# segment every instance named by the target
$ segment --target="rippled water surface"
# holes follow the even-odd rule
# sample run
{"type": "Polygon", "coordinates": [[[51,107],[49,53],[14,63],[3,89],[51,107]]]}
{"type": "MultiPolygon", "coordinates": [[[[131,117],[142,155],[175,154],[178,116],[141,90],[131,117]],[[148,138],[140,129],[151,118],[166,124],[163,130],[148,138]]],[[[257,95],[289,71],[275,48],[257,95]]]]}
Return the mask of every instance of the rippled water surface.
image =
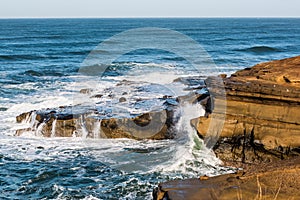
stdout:
{"type": "Polygon", "coordinates": [[[228,172],[232,170],[219,167],[220,161],[206,149],[189,124],[189,120],[204,114],[200,105],[180,105],[180,119],[174,128],[177,134],[175,140],[149,141],[145,140],[137,141],[126,139],[49,138],[44,138],[31,133],[18,137],[13,133],[27,124],[16,124],[15,117],[23,112],[34,110],[78,104],[104,106],[104,112],[120,115],[128,113],[134,114],[155,109],[163,102],[152,100],[165,95],[172,95],[174,90],[185,92],[182,85],[176,85],[172,81],[181,76],[194,75],[203,77],[220,73],[230,73],[260,62],[295,56],[300,53],[300,19],[233,19],[6,19],[0,19],[0,167],[0,199],[7,199],[133,199],[149,199],[153,188],[160,182],[177,178],[194,177],[201,175],[214,175],[228,172]],[[199,43],[208,53],[216,64],[216,68],[207,68],[195,71],[185,59],[173,53],[159,49],[139,49],[121,56],[106,70],[102,79],[86,76],[78,73],[82,62],[99,43],[123,31],[143,27],[155,27],[171,29],[186,35],[199,43]],[[92,100],[78,91],[92,86],[95,90],[90,95],[102,94],[104,101],[92,100]],[[129,103],[118,104],[119,97],[124,95],[129,103]],[[138,99],[140,103],[129,104],[138,99]]]}

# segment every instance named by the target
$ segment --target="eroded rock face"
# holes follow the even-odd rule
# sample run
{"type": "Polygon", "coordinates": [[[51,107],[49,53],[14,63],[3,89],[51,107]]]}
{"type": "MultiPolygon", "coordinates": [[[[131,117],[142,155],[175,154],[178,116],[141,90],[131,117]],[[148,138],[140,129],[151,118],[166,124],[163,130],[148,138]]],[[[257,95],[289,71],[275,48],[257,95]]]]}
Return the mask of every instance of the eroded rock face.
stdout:
{"type": "Polygon", "coordinates": [[[175,125],[180,116],[175,114],[176,110],[179,106],[179,101],[184,101],[201,102],[207,98],[209,94],[206,92],[192,92],[177,99],[171,98],[163,98],[164,103],[161,109],[140,114],[117,117],[114,116],[110,113],[103,113],[96,109],[84,109],[83,111],[76,106],[72,107],[63,107],[33,111],[21,114],[15,118],[18,123],[25,123],[30,126],[27,128],[16,130],[16,135],[19,136],[27,132],[33,133],[36,135],[44,137],[73,137],[96,138],[117,138],[142,139],[173,139],[176,135],[174,128],[175,125]]]}
{"type": "Polygon", "coordinates": [[[300,70],[300,57],[286,59],[260,64],[237,72],[230,77],[220,76],[223,80],[225,89],[216,81],[216,77],[210,77],[205,80],[211,95],[212,103],[205,104],[206,115],[191,122],[198,131],[200,137],[206,138],[211,135],[210,130],[216,130],[220,128],[210,129],[213,120],[215,125],[221,124],[225,118],[225,122],[217,138],[216,144],[213,149],[217,156],[227,165],[240,167],[244,169],[234,174],[227,174],[214,177],[201,177],[197,179],[178,180],[161,183],[153,192],[154,200],[183,199],[192,200],[213,199],[299,199],[300,195],[299,179],[300,173],[300,70]],[[215,105],[226,105],[226,112],[220,108],[215,105]]]}
{"type": "Polygon", "coordinates": [[[171,127],[173,120],[170,120],[173,116],[172,110],[167,109],[159,111],[142,114],[135,117],[127,118],[102,118],[97,112],[92,110],[79,114],[66,114],[72,112],[64,111],[68,108],[63,108],[59,109],[49,109],[37,111],[33,111],[17,116],[17,122],[19,123],[26,122],[32,125],[29,128],[17,130],[16,135],[21,135],[28,131],[34,132],[37,135],[45,137],[83,137],[96,138],[120,138],[143,139],[169,139],[175,136],[167,130],[171,127]]]}
{"type": "Polygon", "coordinates": [[[188,200],[227,199],[275,199],[279,200],[292,199],[299,199],[300,195],[300,184],[299,180],[300,172],[300,157],[286,160],[285,162],[277,162],[255,166],[247,170],[240,171],[234,174],[230,174],[213,177],[201,177],[196,179],[178,180],[162,183],[153,191],[153,198],[156,200],[181,200],[183,199],[188,200]]]}
{"type": "MultiPolygon", "coordinates": [[[[107,87],[105,95],[101,94],[93,93],[93,89],[82,89],[78,92],[90,99],[98,99],[98,103],[81,104],[70,106],[37,110],[21,114],[15,118],[18,123],[28,124],[28,128],[20,129],[15,132],[19,136],[27,132],[40,136],[47,137],[67,137],[102,138],[119,138],[142,139],[173,139],[176,135],[175,126],[180,116],[176,111],[182,103],[200,103],[204,105],[208,105],[210,101],[208,100],[209,94],[204,83],[203,77],[183,77],[174,81],[179,82],[186,86],[185,90],[186,95],[178,96],[163,94],[159,97],[148,97],[138,96],[139,92],[129,96],[123,87],[115,90],[107,87]]],[[[132,85],[130,89],[134,91],[139,90],[143,92],[150,90],[154,85],[150,84],[134,86],[134,82],[124,80],[117,84],[116,87],[132,85]]]]}
{"type": "MultiPolygon", "coordinates": [[[[225,116],[226,118],[224,126],[218,140],[217,145],[214,146],[214,150],[217,156],[226,162],[242,162],[247,163],[266,162],[298,155],[300,154],[300,57],[295,57],[287,59],[259,64],[251,68],[247,68],[237,72],[230,77],[223,79],[226,92],[226,103],[227,103],[225,116]]],[[[214,109],[214,115],[209,114],[199,119],[195,125],[201,137],[205,137],[208,133],[208,127],[213,118],[214,120],[221,119],[224,113],[214,109]]],[[[215,85],[211,91],[214,103],[219,103],[225,101],[220,95],[220,86],[215,85]]],[[[207,78],[207,82],[211,84],[211,80],[207,78]]]]}

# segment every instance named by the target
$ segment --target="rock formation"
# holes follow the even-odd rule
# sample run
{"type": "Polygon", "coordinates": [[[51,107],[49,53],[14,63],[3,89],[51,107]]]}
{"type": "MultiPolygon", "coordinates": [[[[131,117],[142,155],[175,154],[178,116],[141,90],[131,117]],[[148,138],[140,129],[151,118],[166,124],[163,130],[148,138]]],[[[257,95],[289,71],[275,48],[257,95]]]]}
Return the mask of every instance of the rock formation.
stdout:
{"type": "Polygon", "coordinates": [[[299,182],[300,170],[300,156],[283,162],[278,162],[270,163],[249,169],[245,171],[240,171],[234,174],[229,174],[212,177],[202,177],[193,179],[181,180],[176,180],[162,183],[154,190],[153,194],[154,200],[199,200],[216,199],[220,200],[237,199],[274,199],[278,200],[295,199],[300,199],[300,186],[299,182]]]}
{"type": "MultiPolygon", "coordinates": [[[[259,64],[251,68],[247,68],[231,75],[231,77],[223,79],[226,92],[226,109],[224,126],[219,136],[217,143],[213,148],[217,156],[226,162],[236,162],[250,163],[265,162],[284,158],[292,156],[299,155],[300,151],[300,57],[295,57],[287,59],[259,64]]],[[[214,110],[214,115],[208,115],[201,117],[195,125],[201,137],[205,137],[207,133],[210,122],[225,114],[217,110],[214,110]]],[[[219,97],[220,85],[213,85],[212,79],[206,79],[207,83],[211,85],[211,94],[215,103],[218,103],[225,100],[219,97]]]]}
{"type": "MultiPolygon", "coordinates": [[[[87,109],[82,112],[73,112],[76,107],[63,107],[23,113],[16,118],[18,123],[27,122],[31,125],[25,129],[17,130],[16,135],[20,135],[27,131],[32,131],[45,137],[68,137],[77,136],[111,138],[151,139],[170,139],[175,137],[172,127],[176,122],[174,111],[180,102],[188,102],[192,103],[199,102],[203,105],[206,112],[205,116],[192,120],[192,124],[197,130],[200,137],[204,138],[207,145],[211,145],[216,155],[227,165],[244,167],[244,172],[237,174],[229,174],[211,178],[205,177],[183,181],[173,181],[161,184],[154,194],[154,199],[244,199],[299,199],[300,153],[300,56],[291,58],[259,64],[253,67],[238,71],[227,78],[224,74],[218,77],[209,77],[204,81],[200,78],[180,78],[176,80],[187,84],[186,90],[192,92],[186,96],[174,97],[165,96],[160,99],[165,102],[160,110],[151,111],[132,116],[122,117],[116,117],[103,114],[94,109],[87,109]],[[213,130],[218,130],[216,137],[210,137],[213,130]]],[[[126,98],[121,97],[117,102],[122,103],[129,102],[126,98]]],[[[91,90],[81,90],[81,94],[90,94],[91,90]]],[[[102,95],[95,95],[90,98],[102,98],[102,95]]]]}
{"type": "Polygon", "coordinates": [[[191,122],[197,130],[200,137],[205,138],[210,135],[210,122],[215,121],[221,121],[225,118],[224,127],[218,132],[216,144],[213,149],[217,156],[227,165],[242,167],[244,169],[236,173],[210,177],[205,176],[198,179],[178,180],[162,183],[153,192],[154,200],[183,199],[192,200],[213,199],[300,199],[300,183],[299,178],[300,172],[300,56],[281,60],[264,63],[236,72],[228,78],[222,76],[224,85],[217,84],[214,78],[205,79],[210,92],[212,103],[206,105],[206,115],[191,122]],[[226,105],[226,111],[217,109],[216,104],[226,105]],[[222,92],[225,87],[226,97],[222,92]]]}
{"type": "MultiPolygon", "coordinates": [[[[158,109],[148,111],[135,114],[131,114],[127,111],[124,113],[119,113],[118,110],[114,111],[110,106],[108,109],[106,104],[102,105],[93,104],[89,105],[78,105],[55,108],[51,108],[23,113],[16,117],[17,123],[27,123],[28,128],[20,129],[15,132],[18,137],[26,132],[30,132],[43,137],[76,137],[99,138],[118,138],[141,139],[171,139],[175,137],[174,126],[177,121],[179,116],[175,116],[175,112],[181,102],[189,102],[191,103],[199,101],[206,105],[208,103],[204,100],[210,95],[205,88],[204,81],[198,77],[184,78],[180,78],[175,81],[187,86],[186,90],[188,94],[176,97],[165,95],[160,98],[150,99],[129,99],[129,101],[124,97],[118,98],[113,105],[117,108],[119,106],[124,108],[126,103],[130,106],[135,103],[140,104],[143,106],[153,102],[157,104],[158,109]]],[[[93,89],[81,89],[80,93],[88,96],[93,99],[96,98],[101,102],[103,94],[92,94],[93,89]]],[[[119,86],[131,84],[134,82],[123,81],[117,85],[119,86]]],[[[112,91],[108,91],[108,95],[111,99],[117,95],[112,93],[112,91]]],[[[121,95],[128,95],[124,91],[121,95]]]]}
{"type": "Polygon", "coordinates": [[[48,109],[24,113],[16,117],[18,123],[26,122],[30,124],[30,127],[23,129],[16,130],[16,135],[22,135],[24,132],[29,131],[33,132],[37,135],[45,137],[78,137],[101,138],[120,138],[143,139],[169,139],[173,137],[168,130],[171,126],[173,114],[170,109],[163,109],[158,111],[141,114],[134,117],[112,118],[106,118],[102,116],[95,110],[86,111],[82,113],[72,114],[71,107],[64,107],[57,109],[48,109]]]}

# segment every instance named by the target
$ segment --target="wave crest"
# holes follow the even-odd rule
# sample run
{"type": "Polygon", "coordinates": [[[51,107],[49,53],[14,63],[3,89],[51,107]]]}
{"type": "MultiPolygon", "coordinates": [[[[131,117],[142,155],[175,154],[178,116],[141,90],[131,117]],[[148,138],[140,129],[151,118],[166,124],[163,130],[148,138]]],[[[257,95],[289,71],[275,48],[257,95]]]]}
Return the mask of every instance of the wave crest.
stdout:
{"type": "Polygon", "coordinates": [[[254,46],[249,48],[241,49],[236,50],[239,51],[252,53],[256,53],[259,54],[264,53],[268,53],[281,52],[281,49],[273,47],[268,46],[264,46],[264,45],[262,46],[254,46]]]}

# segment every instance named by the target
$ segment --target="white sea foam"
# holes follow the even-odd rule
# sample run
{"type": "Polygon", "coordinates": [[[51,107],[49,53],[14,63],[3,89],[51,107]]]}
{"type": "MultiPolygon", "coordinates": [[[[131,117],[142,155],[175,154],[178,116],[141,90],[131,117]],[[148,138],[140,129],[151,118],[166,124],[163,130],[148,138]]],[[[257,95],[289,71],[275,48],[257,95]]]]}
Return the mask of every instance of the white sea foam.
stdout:
{"type": "MultiPolygon", "coordinates": [[[[203,166],[199,167],[198,163],[202,163],[215,166],[220,162],[209,150],[205,148],[202,142],[198,137],[196,131],[190,126],[190,120],[205,114],[200,105],[183,104],[179,110],[180,118],[176,128],[177,137],[173,140],[151,141],[139,141],[124,139],[109,139],[103,138],[97,139],[86,139],[87,134],[87,130],[84,129],[84,121],[79,122],[79,126],[83,127],[80,131],[81,138],[43,138],[41,132],[43,124],[39,126],[35,133],[30,132],[26,132],[20,137],[1,137],[0,141],[5,144],[1,150],[1,153],[29,161],[37,159],[45,160],[58,159],[67,159],[76,155],[67,153],[72,150],[80,155],[84,154],[89,155],[113,168],[127,172],[138,172],[145,173],[157,171],[164,173],[171,174],[175,171],[184,174],[188,174],[195,175],[195,173],[210,174],[215,174],[216,170],[203,166]]],[[[13,135],[16,129],[33,126],[27,123],[16,124],[15,117],[20,114],[28,111],[72,105],[83,104],[91,106],[99,105],[114,106],[119,115],[124,111],[132,114],[136,114],[156,109],[161,106],[159,101],[148,104],[148,107],[133,108],[132,105],[135,99],[149,100],[155,98],[160,98],[168,92],[173,96],[184,95],[189,91],[184,91],[185,85],[179,82],[173,82],[178,76],[178,72],[174,71],[169,71],[168,73],[160,72],[144,73],[137,77],[130,73],[124,76],[113,77],[101,79],[100,77],[74,76],[69,78],[75,81],[67,83],[61,83],[57,82],[49,88],[58,88],[53,90],[43,89],[39,92],[29,97],[26,95],[19,95],[17,102],[9,102],[5,105],[9,109],[2,112],[0,130],[3,135],[13,135]],[[123,80],[131,81],[133,83],[121,85],[115,87],[117,83],[123,80]],[[126,97],[127,101],[119,104],[115,104],[121,96],[126,97]],[[83,94],[79,92],[82,89],[91,89],[89,94],[83,94]],[[100,99],[90,97],[98,94],[105,95],[100,99]],[[135,87],[143,87],[147,90],[136,91],[135,87]],[[116,96],[108,97],[108,91],[116,96]],[[147,91],[148,88],[151,92],[147,91]]],[[[98,138],[99,134],[100,124],[96,124],[94,128],[94,137],[98,138]]],[[[28,89],[35,89],[34,84],[26,84],[21,87],[28,89]]],[[[52,128],[51,135],[55,136],[56,123],[52,123],[52,128]]],[[[168,69],[173,67],[165,65],[168,69]]],[[[144,67],[143,63],[139,67],[144,67]]]]}
{"type": "Polygon", "coordinates": [[[216,174],[216,171],[209,172],[209,166],[215,166],[221,164],[220,160],[216,158],[214,154],[211,150],[206,148],[202,141],[197,135],[196,130],[192,127],[190,120],[204,115],[204,111],[199,104],[192,104],[184,103],[178,113],[180,115],[180,119],[176,127],[177,137],[173,145],[169,147],[173,150],[170,152],[170,159],[164,163],[160,164],[155,167],[154,171],[158,171],[161,170],[168,173],[171,172],[179,171],[184,174],[190,175],[201,174],[212,175],[216,174]],[[201,164],[201,167],[198,165],[201,164]]]}

